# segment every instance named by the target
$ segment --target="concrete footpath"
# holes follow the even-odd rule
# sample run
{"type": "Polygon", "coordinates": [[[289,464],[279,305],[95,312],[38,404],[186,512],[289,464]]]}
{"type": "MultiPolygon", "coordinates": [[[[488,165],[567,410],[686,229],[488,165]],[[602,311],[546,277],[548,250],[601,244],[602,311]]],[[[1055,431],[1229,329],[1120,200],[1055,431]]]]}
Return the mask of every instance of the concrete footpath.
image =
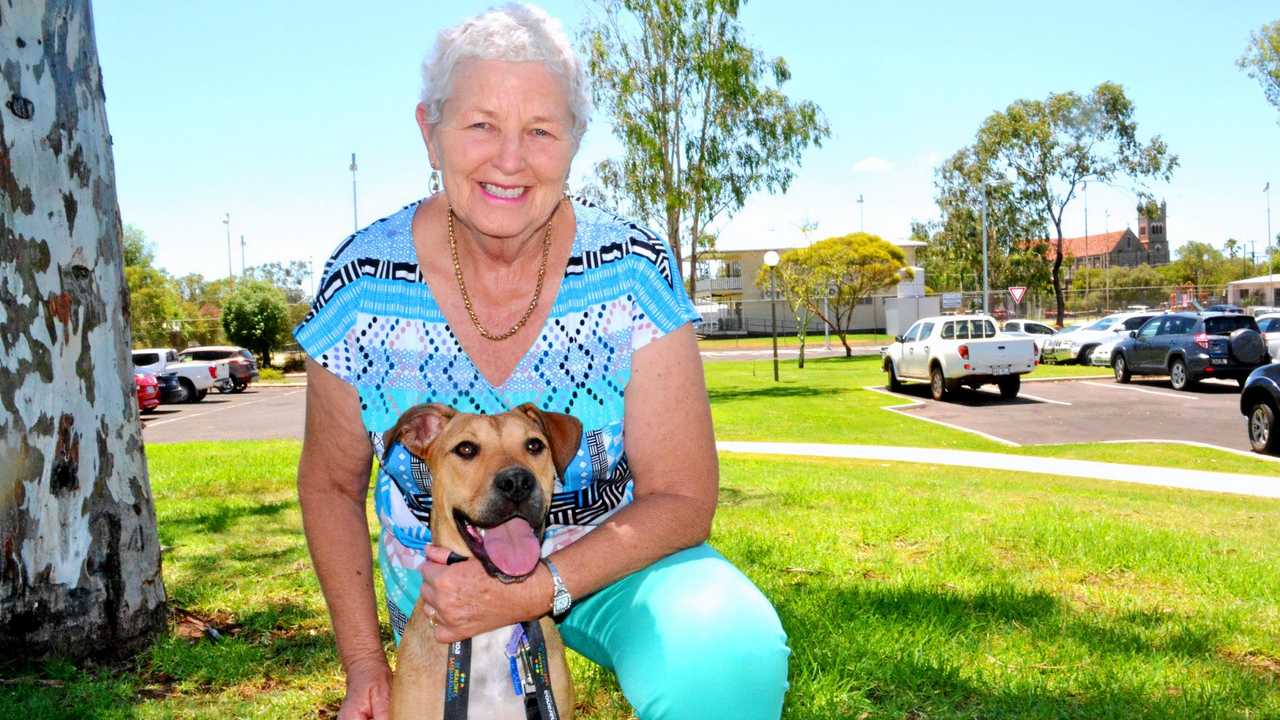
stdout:
{"type": "Polygon", "coordinates": [[[919,463],[1066,476],[1271,498],[1280,498],[1280,476],[1275,477],[1103,462],[944,449],[871,445],[843,445],[833,444],[721,441],[716,443],[719,452],[729,452],[919,463]]]}

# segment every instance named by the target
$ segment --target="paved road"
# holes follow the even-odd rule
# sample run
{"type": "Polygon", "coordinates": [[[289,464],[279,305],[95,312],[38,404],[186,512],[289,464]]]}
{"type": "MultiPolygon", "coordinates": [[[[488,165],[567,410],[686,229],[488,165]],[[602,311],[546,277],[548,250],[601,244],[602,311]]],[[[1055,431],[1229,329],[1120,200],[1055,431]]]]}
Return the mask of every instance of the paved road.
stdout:
{"type": "Polygon", "coordinates": [[[1192,392],[1175,392],[1166,381],[1153,380],[1119,384],[1108,378],[1067,381],[1024,382],[1019,398],[1011,401],[1002,400],[994,388],[957,393],[954,401],[938,402],[931,400],[926,383],[908,384],[899,395],[915,404],[899,410],[903,413],[972,430],[1018,444],[1071,443],[1141,440],[1175,440],[1199,442],[1237,450],[1249,450],[1243,417],[1238,410],[1239,390],[1235,382],[1205,381],[1192,392]]]}
{"type": "Polygon", "coordinates": [[[143,434],[145,442],[154,443],[196,440],[231,440],[293,438],[301,439],[303,432],[305,387],[278,387],[255,384],[241,394],[209,394],[202,402],[191,404],[163,404],[156,411],[143,416],[143,434]]]}

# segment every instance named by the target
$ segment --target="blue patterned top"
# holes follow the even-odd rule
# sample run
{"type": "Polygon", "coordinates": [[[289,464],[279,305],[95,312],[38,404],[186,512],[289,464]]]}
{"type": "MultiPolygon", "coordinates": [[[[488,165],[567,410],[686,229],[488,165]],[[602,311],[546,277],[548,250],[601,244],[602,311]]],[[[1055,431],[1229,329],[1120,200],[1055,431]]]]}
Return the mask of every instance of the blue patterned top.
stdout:
{"type": "Polygon", "coordinates": [[[429,543],[430,473],[424,464],[397,444],[383,462],[382,436],[407,408],[423,403],[442,403],[463,412],[498,414],[528,401],[545,410],[572,414],[582,422],[584,431],[578,454],[554,488],[544,556],[584,535],[632,499],[633,485],[623,447],[624,394],[635,350],[697,318],[667,243],[646,228],[583,201],[574,200],[577,230],[564,278],[539,336],[501,386],[490,385],[465,353],[419,268],[410,225],[419,202],[364,228],[342,242],[326,264],[316,299],[294,334],[304,352],[328,370],[357,389],[363,420],[380,463],[375,490],[375,507],[382,529],[379,552],[393,628],[397,641],[417,598],[424,547],[429,543]]]}

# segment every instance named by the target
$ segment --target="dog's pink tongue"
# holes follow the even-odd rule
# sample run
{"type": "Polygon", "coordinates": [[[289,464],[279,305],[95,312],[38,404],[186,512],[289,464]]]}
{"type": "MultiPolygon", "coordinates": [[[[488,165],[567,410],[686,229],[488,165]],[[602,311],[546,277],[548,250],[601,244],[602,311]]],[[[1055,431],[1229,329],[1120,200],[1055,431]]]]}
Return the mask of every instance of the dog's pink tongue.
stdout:
{"type": "Polygon", "coordinates": [[[526,575],[534,569],[540,558],[540,544],[531,526],[526,520],[519,518],[513,519],[485,531],[483,543],[485,551],[493,565],[509,576],[518,577],[526,575]]]}

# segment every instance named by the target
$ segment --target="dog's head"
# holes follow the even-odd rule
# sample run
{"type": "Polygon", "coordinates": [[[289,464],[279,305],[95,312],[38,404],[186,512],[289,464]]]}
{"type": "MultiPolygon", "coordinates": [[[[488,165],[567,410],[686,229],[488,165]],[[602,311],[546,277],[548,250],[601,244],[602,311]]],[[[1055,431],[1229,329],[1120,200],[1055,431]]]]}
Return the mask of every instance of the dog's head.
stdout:
{"type": "Polygon", "coordinates": [[[432,475],[432,505],[430,525],[433,543],[479,560],[490,575],[504,582],[522,581],[536,569],[556,474],[562,474],[577,452],[582,426],[576,418],[565,414],[545,412],[528,403],[506,413],[491,416],[459,413],[444,405],[426,404],[410,408],[384,436],[384,449],[397,443],[428,464],[432,475]]]}

